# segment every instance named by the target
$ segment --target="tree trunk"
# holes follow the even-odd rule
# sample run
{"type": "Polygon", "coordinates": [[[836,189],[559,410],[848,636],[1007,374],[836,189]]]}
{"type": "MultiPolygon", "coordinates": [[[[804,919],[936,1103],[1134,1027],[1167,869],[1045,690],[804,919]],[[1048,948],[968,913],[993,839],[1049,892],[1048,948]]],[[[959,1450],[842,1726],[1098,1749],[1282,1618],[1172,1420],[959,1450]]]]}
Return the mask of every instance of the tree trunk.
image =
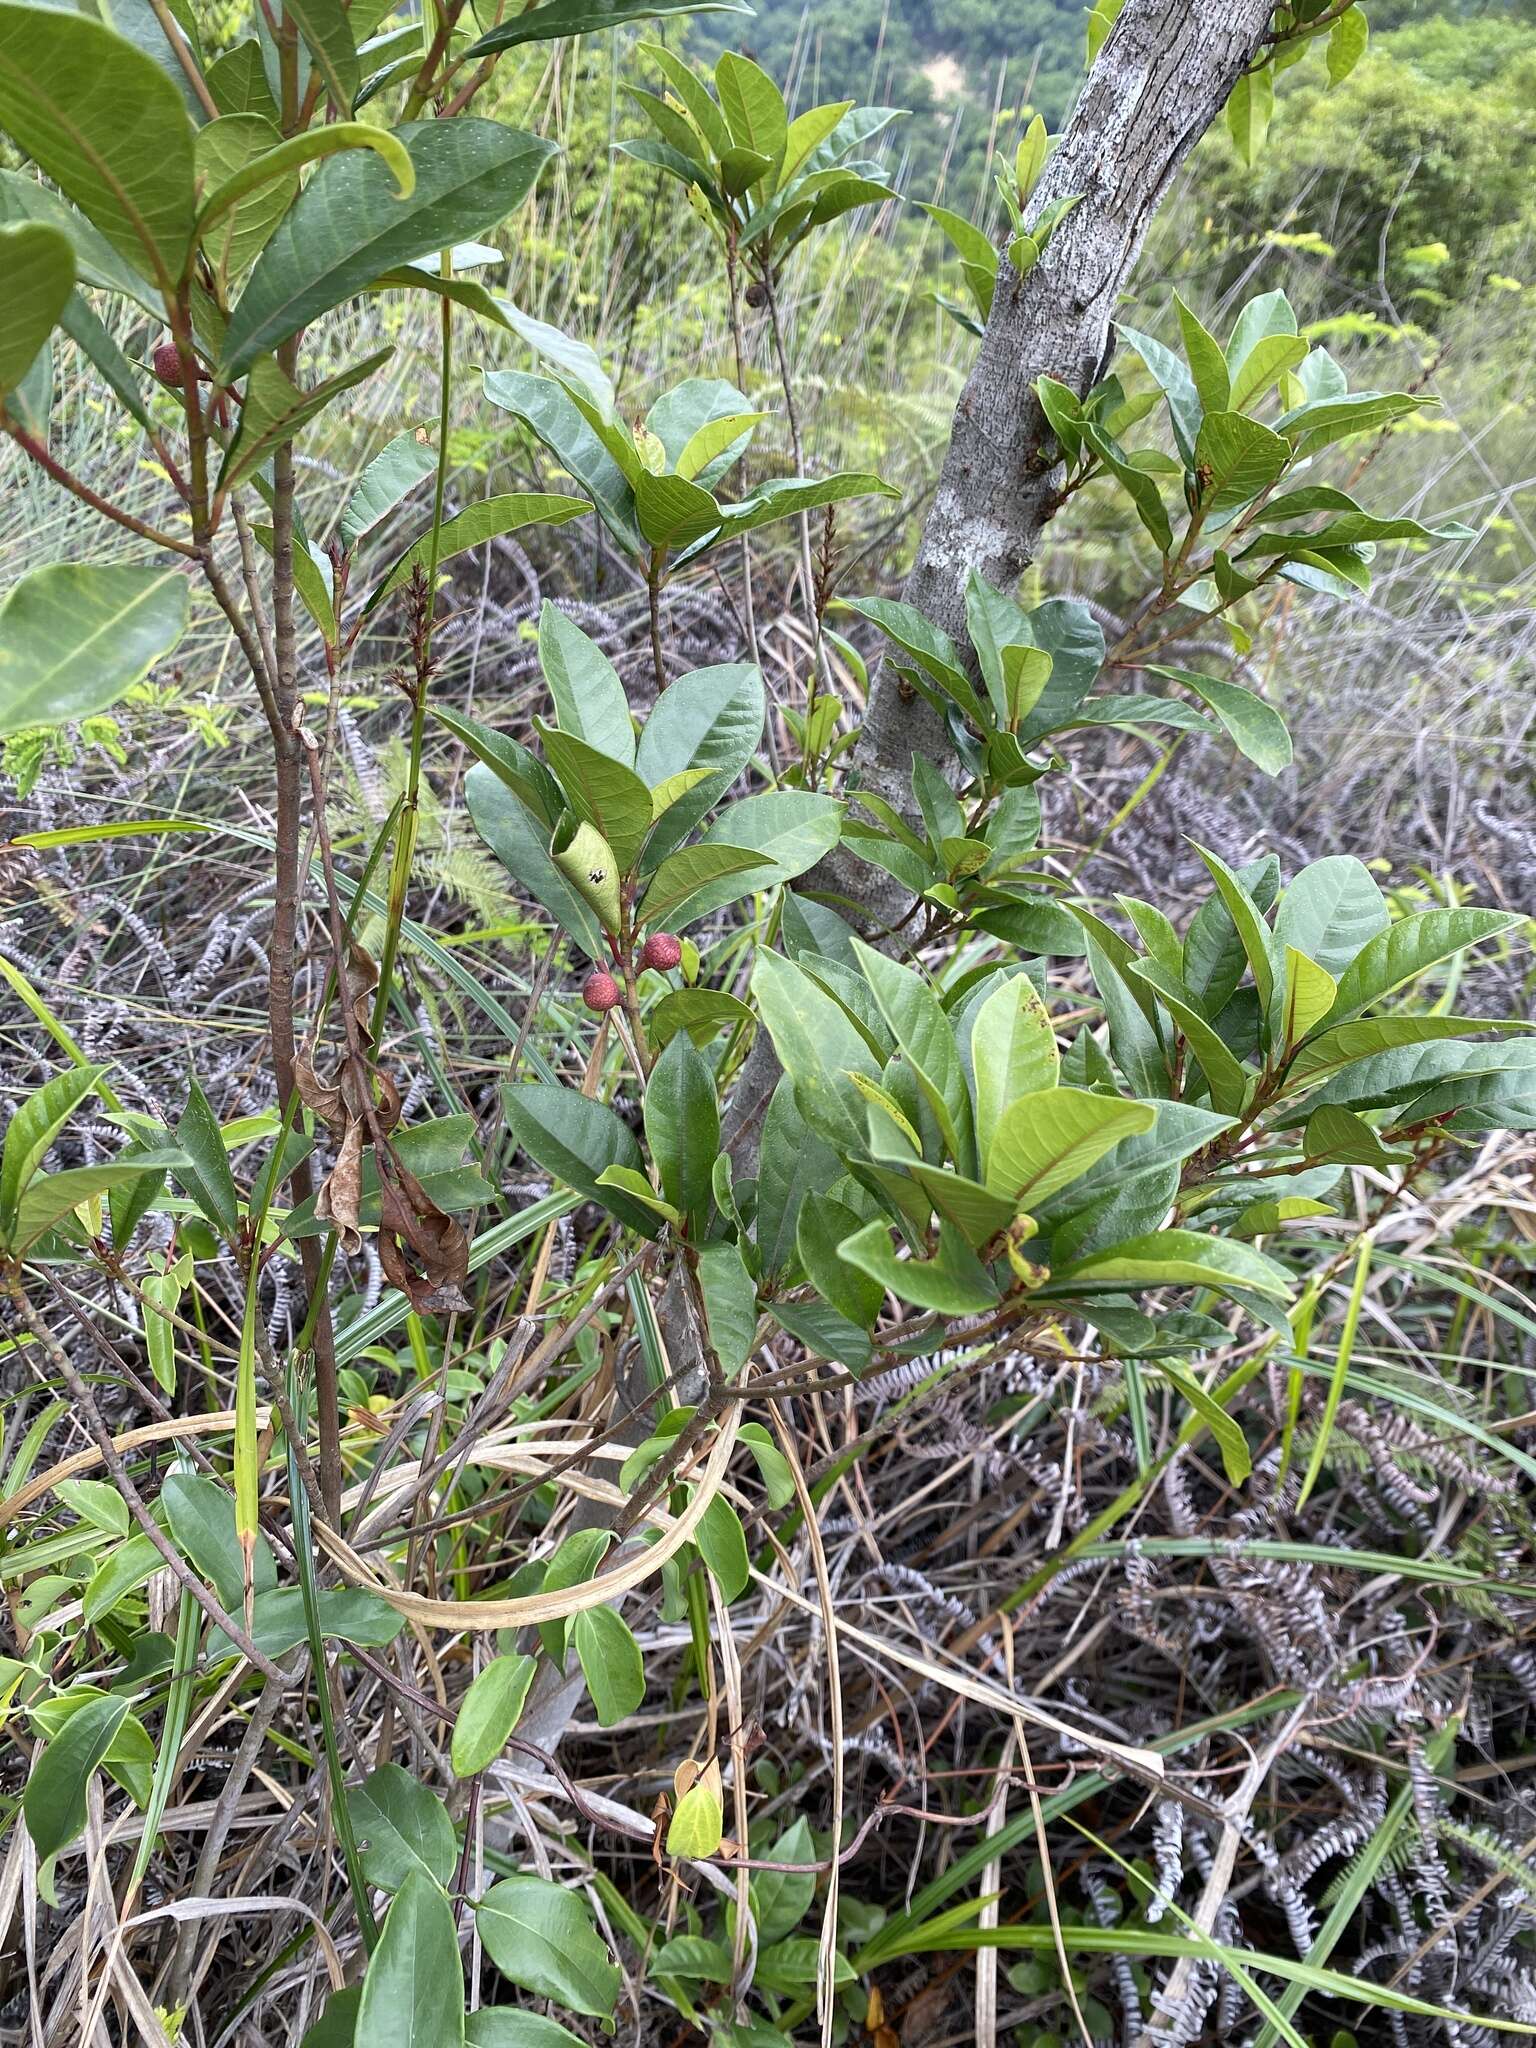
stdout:
{"type": "MultiPolygon", "coordinates": [[[[1033,393],[1036,380],[1046,374],[1083,395],[1097,378],[1107,355],[1116,308],[1154,216],[1190,150],[1221,112],[1234,83],[1265,39],[1273,0],[1126,0],[1036,190],[1030,216],[1058,197],[1081,195],[1030,273],[1021,279],[1003,256],[985,338],[956,409],[935,500],[902,596],[964,647],[966,577],[974,567],[988,582],[1011,593],[1054,509],[1061,475],[1050,431],[1033,393]]],[[[909,814],[911,761],[918,751],[938,763],[954,757],[940,718],[886,663],[875,676],[854,760],[863,784],[909,814]]],[[[886,899],[902,900],[903,892],[878,871],[843,856],[833,886],[878,917],[886,899]]]]}

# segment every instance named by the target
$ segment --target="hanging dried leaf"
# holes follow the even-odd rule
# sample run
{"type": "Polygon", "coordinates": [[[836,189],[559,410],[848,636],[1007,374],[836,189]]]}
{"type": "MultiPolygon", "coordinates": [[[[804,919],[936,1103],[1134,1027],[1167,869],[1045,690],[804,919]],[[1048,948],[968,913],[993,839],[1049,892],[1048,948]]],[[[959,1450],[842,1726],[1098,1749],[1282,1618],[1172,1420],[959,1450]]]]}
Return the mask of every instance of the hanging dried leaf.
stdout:
{"type": "Polygon", "coordinates": [[[435,1204],[420,1183],[389,1153],[376,1147],[380,1187],[379,1255],[386,1277],[405,1294],[419,1313],[440,1313],[470,1308],[463,1290],[468,1273],[469,1240],[462,1227],[435,1204]]]}
{"type": "Polygon", "coordinates": [[[343,1250],[352,1255],[361,1249],[360,1210],[364,1132],[361,1121],[354,1119],[347,1124],[336,1162],[318,1191],[315,1202],[315,1215],[335,1223],[343,1250]]]}

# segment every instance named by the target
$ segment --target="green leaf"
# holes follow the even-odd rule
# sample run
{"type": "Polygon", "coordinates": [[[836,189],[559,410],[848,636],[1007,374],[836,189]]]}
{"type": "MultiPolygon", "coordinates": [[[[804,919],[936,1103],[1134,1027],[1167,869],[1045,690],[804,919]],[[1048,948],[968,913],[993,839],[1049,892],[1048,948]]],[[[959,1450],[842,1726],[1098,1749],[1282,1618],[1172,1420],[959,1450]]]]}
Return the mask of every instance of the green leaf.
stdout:
{"type": "Polygon", "coordinates": [[[227,451],[219,475],[219,491],[227,491],[262,467],[275,449],[292,440],[298,431],[336,398],[373,374],[394,352],[388,346],[312,387],[302,388],[289,379],[273,357],[263,357],[250,368],[238,430],[227,451]]]}
{"type": "Polygon", "coordinates": [[[409,429],[393,438],[367,465],[347,501],[337,530],[342,546],[349,551],[388,516],[419,482],[436,471],[436,451],[422,430],[409,429]]]}
{"type": "Polygon", "coordinates": [[[1285,970],[1280,1034],[1283,1046],[1289,1052],[1330,1012],[1337,995],[1337,983],[1327,971],[1291,946],[1287,946],[1285,952],[1285,970]]]}
{"type": "Polygon", "coordinates": [[[43,223],[29,222],[0,230],[0,274],[6,278],[6,295],[0,310],[0,399],[20,385],[59,319],[73,291],[75,271],[73,250],[69,239],[60,231],[43,223]]]}
{"type": "Polygon", "coordinates": [[[1176,292],[1174,297],[1187,359],[1203,415],[1225,413],[1229,407],[1239,410],[1233,397],[1225,357],[1218,343],[1176,292]]]}
{"type": "Polygon", "coordinates": [[[741,0],[544,0],[490,31],[464,53],[463,62],[473,61],[528,42],[557,39],[599,32],[637,20],[662,19],[697,13],[751,14],[752,9],[741,0]]]}
{"type": "Polygon", "coordinates": [[[594,961],[606,956],[598,920],[586,900],[572,887],[550,857],[548,831],[490,767],[477,764],[464,779],[465,800],[476,829],[522,889],[535,899],[594,961]]]}
{"type": "Polygon", "coordinates": [[[595,1202],[647,1237],[658,1234],[658,1219],[645,1206],[609,1188],[598,1188],[597,1176],[607,1167],[618,1165],[642,1172],[643,1160],[635,1136],[610,1107],[557,1084],[536,1082],[513,1085],[503,1092],[510,1129],[528,1155],[566,1185],[595,1202]]]}
{"type": "MultiPolygon", "coordinates": [[[[559,729],[627,768],[638,765],[634,729],[623,684],[609,659],[572,620],[546,600],[541,607],[538,631],[538,648],[541,667],[554,700],[559,729]]],[[[651,787],[659,779],[642,764],[639,771],[642,781],[651,787]]]]}
{"type": "Polygon", "coordinates": [[[640,558],[646,550],[637,524],[633,491],[614,453],[566,389],[552,378],[517,372],[484,372],[483,389],[491,402],[516,414],[588,493],[601,519],[621,546],[633,557],[640,558]]]}
{"type": "Polygon", "coordinates": [[[971,1102],[964,1068],[949,1018],[923,976],[854,939],[855,953],[887,1024],[913,1070],[934,1113],[953,1162],[963,1174],[974,1169],[976,1153],[971,1102]]]}
{"type": "Polygon", "coordinates": [[[0,606],[0,736],[31,725],[58,725],[90,717],[108,708],[176,646],[187,624],[188,583],[180,567],[146,568],[57,563],[21,577],[0,606]]]}
{"type": "Polygon", "coordinates": [[[1338,995],[1327,1020],[1331,1023],[1340,1023],[1442,961],[1520,924],[1518,913],[1476,908],[1429,909],[1407,916],[1370,939],[1339,978],[1338,995]]]}
{"type": "Polygon", "coordinates": [[[684,1215],[704,1210],[709,1202],[714,1164],[720,1152],[720,1123],[714,1074],[685,1031],[673,1036],[651,1073],[644,1100],[646,1136],[666,1199],[684,1215]]]}
{"type": "Polygon", "coordinates": [[[1086,1283],[1098,1286],[1202,1286],[1225,1292],[1236,1286],[1276,1301],[1285,1301],[1291,1290],[1290,1277],[1282,1267],[1250,1246],[1210,1237],[1188,1229],[1160,1230],[1116,1246],[1052,1274],[1052,1289],[1067,1292],[1086,1283]]]}
{"type": "MultiPolygon", "coordinates": [[[[479,501],[442,524],[437,556],[439,566],[453,557],[503,535],[537,525],[557,526],[587,512],[587,501],[569,496],[543,493],[512,493],[479,501]]],[[[370,613],[390,594],[406,583],[419,565],[425,572],[432,557],[431,533],[421,536],[401,555],[370,593],[363,610],[370,613]]]]}
{"type": "Polygon", "coordinates": [[[0,126],[97,228],[118,254],[166,293],[173,289],[187,260],[195,217],[193,131],[177,86],[153,60],[94,18],[71,11],[3,2],[0,6],[0,126]]]}
{"type": "MultiPolygon", "coordinates": [[[[678,907],[710,890],[714,884],[736,875],[761,876],[764,864],[759,852],[730,845],[702,843],[683,847],[668,856],[654,876],[637,910],[637,920],[641,925],[655,927],[667,924],[678,907]]],[[[759,879],[746,884],[747,892],[761,885],[759,879]]]]}
{"type": "MultiPolygon", "coordinates": [[[[317,1595],[318,1620],[321,1636],[369,1647],[382,1647],[393,1641],[404,1625],[404,1618],[377,1595],[357,1588],[323,1588],[317,1595]]],[[[307,1639],[307,1623],[301,1587],[274,1588],[258,1595],[253,1605],[252,1640],[269,1658],[281,1658],[307,1639]]]]}
{"type": "Polygon", "coordinates": [[[727,664],[691,672],[674,681],[648,716],[632,760],[639,775],[653,789],[680,775],[703,769],[705,777],[670,806],[647,847],[647,864],[661,859],[706,815],[750,761],[762,737],[765,707],[760,671],[748,664],[727,664]]]}
{"type": "Polygon", "coordinates": [[[1291,763],[1293,746],[1285,722],[1278,712],[1252,692],[1237,685],[1180,668],[1150,664],[1151,672],[1183,684],[1209,706],[1242,754],[1268,775],[1278,775],[1291,763]]]}
{"type": "Polygon", "coordinates": [[[679,1031],[686,1032],[697,1046],[703,1047],[724,1028],[755,1027],[756,1017],[749,1005],[723,991],[687,988],[672,991],[661,1000],[647,1018],[648,1033],[654,1046],[662,1050],[679,1031]]]}
{"type": "Polygon", "coordinates": [[[1241,369],[1233,378],[1230,403],[1234,411],[1244,412],[1287,372],[1295,370],[1305,358],[1308,346],[1304,338],[1291,334],[1263,336],[1245,355],[1241,369]]]}
{"type": "Polygon", "coordinates": [[[637,513],[642,534],[652,547],[667,551],[683,549],[715,532],[721,524],[721,510],[713,496],[700,486],[676,475],[656,476],[643,472],[635,486],[637,513]]]}
{"type": "MultiPolygon", "coordinates": [[[[33,1763],[21,1801],[26,1827],[40,1861],[46,1864],[84,1833],[89,1782],[115,1740],[128,1713],[128,1700],[116,1697],[89,1700],[77,1709],[33,1763]]],[[[43,1887],[45,1896],[52,1897],[51,1882],[43,1887]]]]}
{"type": "Polygon", "coordinates": [[[1235,411],[1207,412],[1196,439],[1195,455],[1202,515],[1207,522],[1223,522],[1280,479],[1293,458],[1293,449],[1284,436],[1235,411]]]}
{"type": "Polygon", "coordinates": [[[1196,842],[1196,850],[1217,884],[1218,891],[1238,934],[1263,1008],[1268,1011],[1275,984],[1275,961],[1279,956],[1278,947],[1258,908],[1241,880],[1220,857],[1196,842]]]}
{"type": "MultiPolygon", "coordinates": [[[[668,1856],[697,1859],[712,1857],[718,1852],[723,1836],[723,1806],[718,1768],[711,1768],[701,1775],[679,1799],[668,1829],[665,1846],[668,1856]]],[[[695,1945],[679,1959],[688,1967],[712,1974],[719,1964],[709,1952],[720,1945],[694,1938],[695,1945]]]]}
{"type": "Polygon", "coordinates": [[[128,297],[158,318],[164,313],[157,294],[136,270],[126,263],[82,213],[48,187],[19,172],[0,169],[0,219],[17,224],[30,221],[49,226],[63,234],[70,243],[78,283],[128,297]]]}
{"type": "Polygon", "coordinates": [[[1193,1376],[1165,1359],[1159,1362],[1158,1370],[1170,1381],[1209,1429],[1217,1444],[1227,1479],[1231,1485],[1240,1485],[1251,1475],[1252,1461],[1247,1442],[1240,1425],[1205,1389],[1193,1376]]]}
{"type": "Polygon", "coordinates": [[[722,542],[777,520],[866,496],[899,497],[901,492],[875,475],[862,472],[839,472],[821,479],[788,478],[766,481],[747,499],[720,508],[722,516],[717,536],[722,542]]]}
{"type": "Polygon", "coordinates": [[[756,1288],[734,1243],[718,1242],[704,1246],[697,1255],[698,1273],[710,1343],[727,1378],[735,1378],[743,1370],[755,1346],[757,1319],[756,1288]]]}
{"type": "Polygon", "coordinates": [[[975,1125],[980,1158],[987,1158],[994,1133],[1011,1099],[1055,1087],[1059,1072],[1059,1055],[1048,1012],[1028,975],[1021,972],[992,991],[975,1015],[969,1053],[975,1086],[975,1125]]]}
{"type": "Polygon", "coordinates": [[[191,1164],[179,1170],[177,1176],[209,1221],[226,1237],[232,1237],[239,1223],[239,1199],[217,1118],[194,1075],[190,1078],[187,1104],[176,1126],[176,1140],[191,1164]]]}
{"type": "Polygon", "coordinates": [[[465,2040],[464,1985],[453,1910],[441,1885],[417,1869],[405,1879],[388,1913],[378,1947],[368,1961],[356,2023],[356,2041],[380,2048],[458,2048],[465,2040]]]}
{"type": "Polygon", "coordinates": [[[577,2036],[555,2020],[533,2012],[510,2007],[484,2007],[465,2017],[466,2048],[586,2048],[577,2036]]]}
{"type": "Polygon", "coordinates": [[[1334,23],[1329,33],[1326,55],[1330,91],[1347,79],[1365,53],[1369,36],[1368,19],[1361,4],[1353,4],[1334,23]]]}
{"type": "Polygon", "coordinates": [[[351,24],[343,0],[284,0],[285,13],[296,23],[337,111],[344,117],[349,113],[359,84],[359,62],[351,24]]]}
{"type": "Polygon", "coordinates": [[[784,98],[774,81],[753,61],[728,50],[720,58],[715,69],[715,83],[718,100],[736,145],[766,159],[769,166],[777,170],[787,143],[788,121],[784,98]]]}
{"type": "Polygon", "coordinates": [[[946,1222],[941,1224],[937,1251],[933,1259],[899,1258],[892,1245],[887,1224],[876,1221],[842,1243],[839,1256],[911,1304],[947,1315],[979,1313],[998,1302],[999,1290],[956,1226],[946,1222]]]}
{"type": "Polygon", "coordinates": [[[710,1501],[695,1531],[694,1540],[709,1571],[716,1581],[726,1602],[731,1603],[745,1590],[750,1580],[750,1563],[746,1539],[739,1516],[722,1494],[716,1493],[710,1501]]]}
{"type": "Polygon", "coordinates": [[[614,1608],[591,1607],[579,1611],[571,1620],[571,1638],[600,1726],[611,1727],[637,1711],[645,1697],[645,1674],[640,1650],[632,1632],[614,1608]]]}
{"type": "Polygon", "coordinates": [[[1325,1159],[1332,1163],[1385,1168],[1408,1161],[1412,1156],[1411,1150],[1386,1147],[1372,1126],[1359,1114],[1341,1107],[1325,1104],[1316,1109],[1306,1124],[1302,1149],[1307,1159],[1325,1159]]]}
{"type": "Polygon", "coordinates": [[[223,344],[219,381],[230,382],[321,313],[364,290],[378,274],[494,227],[524,198],[556,145],[497,122],[464,116],[450,122],[415,122],[397,131],[416,171],[411,197],[400,200],[391,171],[371,152],[349,151],[324,161],[265,249],[229,321],[223,344]]]}
{"type": "Polygon", "coordinates": [[[864,1330],[873,1327],[886,1293],[882,1282],[840,1258],[841,1247],[860,1230],[863,1219],[843,1203],[813,1188],[806,1188],[800,1201],[796,1232],[796,1248],[806,1278],[834,1309],[864,1330]]]}
{"type": "MultiPolygon", "coordinates": [[[[752,1872],[751,1895],[760,1948],[775,1945],[793,1933],[813,1904],[817,1877],[813,1871],[777,1871],[764,1869],[752,1872]]],[[[766,1860],[778,1863],[813,1864],[818,1858],[808,1822],[802,1814],[766,1852],[766,1860]]]]}
{"type": "Polygon", "coordinates": [[[194,148],[199,187],[212,195],[204,204],[199,217],[199,238],[204,254],[225,289],[252,264],[299,190],[299,165],[276,169],[266,161],[284,148],[278,128],[261,114],[244,113],[220,116],[197,131],[194,148]]]}
{"type": "MultiPolygon", "coordinates": [[[[698,846],[728,848],[734,853],[753,853],[757,858],[751,867],[734,866],[693,890],[668,914],[682,924],[691,923],[752,893],[787,883],[816,864],[838,841],[842,826],[842,807],[836,799],[810,791],[787,789],[766,792],[735,801],[713,821],[698,846]]],[[[658,921],[648,902],[646,916],[651,923],[658,921]]]]}
{"type": "Polygon", "coordinates": [[[1274,933],[1276,948],[1294,947],[1336,978],[1370,940],[1387,929],[1390,918],[1381,890],[1367,868],[1353,856],[1330,856],[1299,871],[1283,894],[1275,917],[1274,933]]]}
{"type": "Polygon", "coordinates": [[[620,1973],[593,1927],[589,1908],[575,1891],[527,1872],[502,1879],[478,1902],[475,1911],[482,1943],[499,1969],[513,1983],[537,1996],[548,1997],[577,2012],[604,2019],[613,2014],[621,1982],[620,1973]]]}
{"type": "Polygon", "coordinates": [[[1291,1063],[1287,1078],[1290,1085],[1312,1082],[1331,1072],[1379,1054],[1434,1041],[1454,1039],[1480,1031],[1530,1030],[1524,1022],[1443,1016],[1389,1017],[1336,1024],[1304,1045],[1291,1063]]]}
{"type": "Polygon", "coordinates": [[[135,1155],[130,1147],[117,1161],[98,1166],[75,1168],[35,1178],[20,1198],[12,1231],[10,1250],[22,1254],[49,1230],[63,1222],[76,1208],[110,1191],[148,1175],[163,1177],[166,1167],[185,1164],[184,1155],[173,1151],[135,1155]]]}
{"type": "Polygon", "coordinates": [[[1226,108],[1227,126],[1233,142],[1244,163],[1251,169],[1263,151],[1274,108],[1274,85],[1272,68],[1267,64],[1255,72],[1244,72],[1236,82],[1226,108]]]}
{"type": "Polygon", "coordinates": [[[1249,1099],[1251,1076],[1195,1002],[1188,989],[1159,962],[1149,960],[1133,963],[1129,970],[1132,979],[1153,989],[1170,1013],[1194,1055],[1208,1084],[1212,1107],[1223,1115],[1239,1115],[1249,1099]]]}
{"type": "Polygon", "coordinates": [[[652,794],[632,769],[582,739],[535,720],[549,765],[559,780],[575,814],[596,829],[609,844],[621,872],[627,873],[634,865],[652,823],[652,794]]]}
{"type": "MultiPolygon", "coordinates": [[[[172,1472],[164,1480],[160,1494],[170,1533],[177,1546],[213,1586],[226,1610],[238,1614],[243,1602],[243,1557],[236,1532],[234,1495],[216,1481],[190,1473],[172,1472]]],[[[252,1560],[253,1585],[258,1595],[276,1587],[276,1567],[266,1539],[258,1533],[252,1560]]]]}
{"type": "Polygon", "coordinates": [[[0,1157],[0,1240],[7,1238],[14,1222],[21,1195],[41,1165],[53,1141],[80,1103],[94,1092],[105,1068],[96,1064],[69,1068],[30,1093],[13,1113],[5,1131],[3,1153],[0,1157]]]}
{"type": "Polygon", "coordinates": [[[1084,438],[1130,497],[1141,523],[1161,553],[1166,556],[1172,553],[1172,526],[1156,480],[1152,475],[1129,462],[1113,440],[1093,420],[1085,418],[1083,426],[1084,438]]]}
{"type": "Polygon", "coordinates": [[[426,1786],[399,1765],[387,1763],[374,1770],[363,1784],[347,1788],[347,1802],[368,1882],[385,1890],[399,1893],[413,1877],[443,1887],[451,1880],[458,1856],[453,1824],[441,1800],[426,1786]]]}
{"type": "Polygon", "coordinates": [[[147,1534],[138,1532],[111,1549],[88,1583],[82,1599],[82,1612],[86,1623],[93,1624],[112,1613],[122,1601],[165,1565],[159,1550],[147,1534]]]}
{"type": "Polygon", "coordinates": [[[853,1072],[877,1082],[880,1070],[845,1011],[801,969],[782,956],[766,950],[758,953],[752,976],[752,993],[782,1066],[794,1086],[796,1102],[807,1123],[841,1155],[861,1156],[865,1147],[864,1103],[850,1076],[853,1072]]]}
{"type": "Polygon", "coordinates": [[[1124,1137],[1151,1129],[1157,1117],[1156,1106],[1057,1086],[1037,1090],[1012,1098],[998,1121],[985,1162],[987,1189],[1014,1201],[1018,1208],[1031,1211],[1082,1175],[1124,1137]]]}

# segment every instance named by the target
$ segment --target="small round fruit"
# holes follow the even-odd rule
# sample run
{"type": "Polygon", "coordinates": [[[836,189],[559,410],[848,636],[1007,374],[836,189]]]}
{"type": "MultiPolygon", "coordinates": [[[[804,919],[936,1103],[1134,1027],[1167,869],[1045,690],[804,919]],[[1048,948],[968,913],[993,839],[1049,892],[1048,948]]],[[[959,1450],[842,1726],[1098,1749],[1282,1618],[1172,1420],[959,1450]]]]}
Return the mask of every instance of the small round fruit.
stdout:
{"type": "Polygon", "coordinates": [[[647,938],[641,955],[643,967],[660,971],[671,971],[679,965],[682,955],[681,942],[677,936],[666,932],[654,932],[647,938]]]}
{"type": "Polygon", "coordinates": [[[589,1010],[601,1014],[612,1010],[622,1002],[622,993],[615,978],[604,969],[596,968],[588,977],[583,986],[582,999],[589,1010]]]}
{"type": "Polygon", "coordinates": [[[159,342],[153,351],[152,364],[154,375],[163,384],[180,387],[183,382],[181,359],[176,343],[168,337],[159,342]]]}

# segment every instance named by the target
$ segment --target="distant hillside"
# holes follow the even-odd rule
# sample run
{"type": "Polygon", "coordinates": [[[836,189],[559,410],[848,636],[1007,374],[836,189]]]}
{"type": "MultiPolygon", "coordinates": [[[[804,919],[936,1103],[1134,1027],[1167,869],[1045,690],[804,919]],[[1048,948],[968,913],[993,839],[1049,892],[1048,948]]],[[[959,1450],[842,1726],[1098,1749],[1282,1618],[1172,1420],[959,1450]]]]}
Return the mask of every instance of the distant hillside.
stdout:
{"type": "MultiPolygon", "coordinates": [[[[843,96],[904,107],[911,117],[896,133],[894,147],[906,157],[907,189],[926,198],[941,184],[948,203],[967,208],[976,197],[995,115],[1006,146],[1022,110],[1039,111],[1053,129],[1059,127],[1081,82],[1087,8],[1082,0],[753,0],[756,17],[700,16],[690,26],[689,43],[703,52],[731,46],[743,50],[790,87],[798,103],[843,96]]],[[[1368,13],[1376,36],[1444,17],[1536,21],[1536,0],[1369,0],[1368,13]]]]}

